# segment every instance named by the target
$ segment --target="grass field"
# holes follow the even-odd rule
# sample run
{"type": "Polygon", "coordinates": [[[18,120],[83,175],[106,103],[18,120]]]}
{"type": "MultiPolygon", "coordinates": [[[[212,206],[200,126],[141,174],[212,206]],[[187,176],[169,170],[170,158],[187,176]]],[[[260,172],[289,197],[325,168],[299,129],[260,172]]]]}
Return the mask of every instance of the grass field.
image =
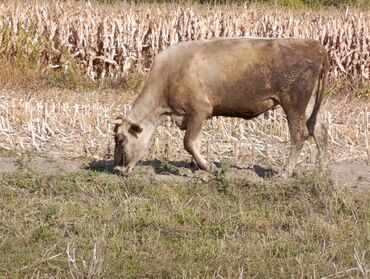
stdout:
{"type": "Polygon", "coordinates": [[[194,180],[186,183],[162,182],[150,182],[145,177],[125,180],[115,175],[90,171],[81,171],[66,175],[62,174],[48,176],[22,170],[13,174],[0,174],[0,193],[2,201],[0,208],[0,278],[243,278],[321,278],[327,276],[338,278],[368,278],[370,254],[370,195],[349,194],[348,189],[337,188],[328,177],[309,172],[291,181],[279,181],[267,180],[261,183],[253,183],[246,179],[233,182],[222,188],[218,187],[218,180],[211,179],[208,183],[194,180]]]}

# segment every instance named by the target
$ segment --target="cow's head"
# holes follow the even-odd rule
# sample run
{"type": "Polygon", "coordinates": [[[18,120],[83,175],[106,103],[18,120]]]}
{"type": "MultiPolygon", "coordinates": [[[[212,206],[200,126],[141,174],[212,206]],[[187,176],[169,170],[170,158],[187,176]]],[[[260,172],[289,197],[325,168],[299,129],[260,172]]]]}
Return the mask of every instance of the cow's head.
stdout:
{"type": "Polygon", "coordinates": [[[118,172],[119,174],[126,175],[130,172],[135,165],[145,154],[146,150],[146,146],[143,146],[146,140],[142,138],[143,134],[143,129],[139,125],[132,122],[126,118],[119,117],[114,120],[110,123],[115,124],[114,133],[115,142],[114,161],[114,171],[118,172]]]}

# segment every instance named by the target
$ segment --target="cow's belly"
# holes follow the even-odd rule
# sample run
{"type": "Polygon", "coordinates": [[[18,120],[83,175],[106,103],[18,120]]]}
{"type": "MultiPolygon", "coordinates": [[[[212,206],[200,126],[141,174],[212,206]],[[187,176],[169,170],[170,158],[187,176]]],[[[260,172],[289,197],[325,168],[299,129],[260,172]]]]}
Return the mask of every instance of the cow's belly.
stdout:
{"type": "Polygon", "coordinates": [[[260,101],[256,102],[248,101],[249,100],[238,102],[225,102],[215,106],[212,115],[217,116],[238,117],[246,119],[251,119],[270,109],[279,104],[278,100],[272,97],[265,100],[260,101]]]}

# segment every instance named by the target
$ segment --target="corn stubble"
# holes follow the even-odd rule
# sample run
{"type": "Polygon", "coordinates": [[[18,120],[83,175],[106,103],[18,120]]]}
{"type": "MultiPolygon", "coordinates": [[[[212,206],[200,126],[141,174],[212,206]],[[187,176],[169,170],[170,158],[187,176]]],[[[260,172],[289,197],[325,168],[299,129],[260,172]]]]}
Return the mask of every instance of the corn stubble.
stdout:
{"type": "MultiPolygon", "coordinates": [[[[108,158],[112,156],[114,146],[113,137],[113,126],[108,123],[109,119],[124,112],[128,112],[134,96],[129,97],[122,95],[118,98],[116,93],[107,93],[103,96],[100,92],[77,93],[63,93],[63,91],[45,92],[45,97],[29,96],[21,92],[14,93],[4,92],[0,93],[0,148],[23,151],[32,149],[53,154],[62,154],[69,157],[85,156],[99,158],[108,158]]],[[[289,133],[284,112],[279,108],[255,119],[247,121],[240,119],[218,117],[206,122],[203,132],[202,153],[211,161],[219,162],[225,160],[232,162],[244,164],[253,164],[258,162],[272,166],[282,165],[285,161],[289,152],[289,133]]],[[[349,105],[349,100],[345,98],[339,101],[328,99],[323,105],[324,116],[329,128],[329,153],[331,161],[353,160],[366,161],[369,148],[368,135],[370,114],[366,103],[359,101],[352,101],[349,105]]],[[[147,158],[161,158],[165,157],[171,160],[187,160],[191,157],[183,149],[183,132],[171,123],[159,127],[153,141],[147,158]]],[[[306,144],[299,162],[306,164],[315,164],[317,153],[314,141],[310,140],[306,144]]]]}
{"type": "Polygon", "coordinates": [[[253,5],[249,6],[181,6],[172,5],[120,4],[113,6],[95,5],[69,2],[53,4],[0,4],[0,36],[1,54],[7,58],[17,55],[17,43],[22,42],[23,50],[31,54],[37,47],[43,64],[50,68],[66,69],[71,62],[70,57],[81,66],[88,77],[93,80],[109,77],[121,77],[136,72],[148,71],[156,54],[171,45],[182,41],[203,39],[217,37],[240,37],[245,36],[268,37],[294,37],[319,39],[327,48],[331,61],[331,78],[343,77],[368,83],[370,79],[370,61],[369,57],[370,47],[370,12],[353,9],[340,11],[327,9],[323,10],[293,10],[253,5]]]}

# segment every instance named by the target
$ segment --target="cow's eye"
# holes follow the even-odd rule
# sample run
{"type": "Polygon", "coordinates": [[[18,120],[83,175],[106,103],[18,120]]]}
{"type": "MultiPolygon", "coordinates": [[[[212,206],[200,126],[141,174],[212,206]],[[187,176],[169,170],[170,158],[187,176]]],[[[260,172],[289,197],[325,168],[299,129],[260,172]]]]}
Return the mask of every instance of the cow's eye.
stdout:
{"type": "Polygon", "coordinates": [[[124,137],[122,136],[116,136],[115,140],[116,142],[116,144],[121,145],[124,143],[124,137]]]}

